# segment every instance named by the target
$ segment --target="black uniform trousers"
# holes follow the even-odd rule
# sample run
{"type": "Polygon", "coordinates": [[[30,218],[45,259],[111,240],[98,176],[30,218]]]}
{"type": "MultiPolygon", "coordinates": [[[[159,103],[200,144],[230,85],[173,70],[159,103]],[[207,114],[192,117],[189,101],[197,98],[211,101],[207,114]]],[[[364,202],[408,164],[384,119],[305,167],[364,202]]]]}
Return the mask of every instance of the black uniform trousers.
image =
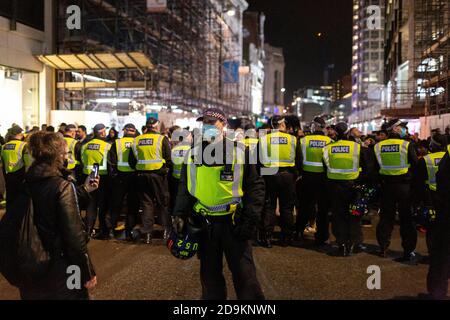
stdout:
{"type": "Polygon", "coordinates": [[[332,217],[332,231],[337,241],[338,245],[356,245],[360,243],[362,238],[361,217],[351,215],[349,212],[350,204],[355,198],[354,185],[354,181],[329,181],[329,190],[332,199],[331,203],[332,217]]]}
{"type": "Polygon", "coordinates": [[[448,293],[448,281],[450,277],[450,205],[441,202],[437,209],[437,218],[434,225],[433,225],[431,237],[432,237],[430,251],[430,264],[427,279],[427,288],[432,297],[436,299],[445,299],[448,293]]]}
{"type": "MultiPolygon", "coordinates": [[[[99,188],[95,191],[91,193],[91,197],[87,206],[86,213],[86,222],[89,234],[94,229],[96,221],[98,215],[99,221],[100,232],[105,235],[112,229],[111,220],[109,216],[109,205],[108,196],[110,195],[111,189],[110,190],[111,185],[109,176],[105,175],[100,176],[100,181],[99,188]]],[[[86,174],[83,179],[87,178],[86,174]]]]}
{"type": "Polygon", "coordinates": [[[302,176],[301,185],[301,192],[297,194],[299,206],[299,211],[297,214],[297,219],[296,228],[298,233],[302,234],[310,220],[316,218],[317,232],[315,235],[315,239],[319,242],[326,242],[329,238],[329,220],[330,194],[323,190],[327,190],[327,178],[325,173],[314,173],[304,172],[302,176]]]}
{"type": "Polygon", "coordinates": [[[272,233],[275,227],[276,216],[277,200],[279,201],[280,221],[281,233],[282,237],[291,238],[294,230],[294,220],[293,213],[295,202],[296,174],[290,171],[283,170],[274,175],[264,176],[266,188],[266,201],[262,219],[264,227],[263,228],[265,232],[269,234],[272,233]]]}
{"type": "Polygon", "coordinates": [[[135,172],[125,173],[121,172],[112,178],[112,190],[110,224],[112,228],[116,228],[122,210],[125,197],[127,202],[126,225],[126,232],[129,234],[137,224],[139,209],[139,201],[137,193],[137,178],[135,172]]]}
{"type": "Polygon", "coordinates": [[[171,174],[168,178],[169,189],[170,197],[170,203],[169,212],[172,213],[174,209],[178,192],[179,185],[180,179],[175,179],[171,174]]]}
{"type": "Polygon", "coordinates": [[[395,222],[396,211],[398,210],[400,221],[400,233],[402,240],[402,246],[406,254],[414,252],[416,248],[417,240],[417,234],[416,225],[413,217],[411,205],[411,186],[409,182],[383,182],[381,188],[381,203],[380,220],[376,230],[378,243],[383,251],[390,246],[391,237],[395,222]]]}
{"type": "Polygon", "coordinates": [[[5,175],[5,179],[6,201],[6,209],[7,211],[20,194],[20,193],[24,191],[25,168],[24,170],[24,168],[14,173],[9,173],[5,175]]]}
{"type": "Polygon", "coordinates": [[[203,232],[199,247],[199,255],[201,267],[200,272],[203,300],[227,300],[227,289],[225,279],[223,273],[223,256],[225,256],[229,268],[232,274],[234,286],[238,300],[263,300],[264,296],[256,275],[256,268],[253,260],[252,249],[250,242],[241,240],[233,234],[233,226],[231,221],[213,222],[207,226],[205,231],[203,232]]]}
{"type": "Polygon", "coordinates": [[[137,193],[139,198],[140,206],[142,210],[142,223],[141,234],[147,234],[152,233],[155,222],[155,209],[158,209],[160,224],[167,230],[170,226],[169,215],[168,211],[169,203],[169,193],[168,188],[167,175],[164,175],[149,171],[145,172],[142,171],[137,173],[137,184],[138,188],[137,193]]]}

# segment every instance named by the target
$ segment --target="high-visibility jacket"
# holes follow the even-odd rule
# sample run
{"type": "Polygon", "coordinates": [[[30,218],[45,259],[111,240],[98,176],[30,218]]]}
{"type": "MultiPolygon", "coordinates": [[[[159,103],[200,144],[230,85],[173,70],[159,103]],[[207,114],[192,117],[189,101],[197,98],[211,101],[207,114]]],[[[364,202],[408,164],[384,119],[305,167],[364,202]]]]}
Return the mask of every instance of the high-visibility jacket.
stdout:
{"type": "Polygon", "coordinates": [[[437,191],[437,186],[436,175],[438,171],[440,162],[445,155],[445,152],[438,152],[436,153],[430,154],[424,157],[425,162],[427,167],[428,179],[426,183],[432,191],[437,191]]]}
{"type": "Polygon", "coordinates": [[[10,142],[6,143],[3,147],[1,151],[1,157],[6,174],[17,172],[26,166],[26,156],[24,152],[24,148],[26,147],[27,143],[22,141],[16,140],[11,140],[10,142]]]}
{"type": "Polygon", "coordinates": [[[375,147],[375,152],[378,163],[380,167],[380,174],[387,176],[397,176],[407,174],[409,170],[410,166],[409,162],[408,155],[409,142],[404,140],[398,139],[389,139],[378,143],[375,147]]]}
{"type": "Polygon", "coordinates": [[[94,139],[86,143],[82,148],[82,153],[83,173],[88,175],[92,172],[94,164],[99,163],[99,175],[108,175],[107,169],[108,153],[112,145],[103,140],[98,139],[94,139]]]}
{"type": "Polygon", "coordinates": [[[316,173],[320,173],[324,172],[323,161],[323,151],[325,146],[329,145],[333,141],[329,137],[321,135],[312,135],[304,137],[300,141],[302,150],[303,160],[302,167],[304,171],[309,172],[316,173]]]}
{"type": "Polygon", "coordinates": [[[117,156],[117,168],[119,172],[127,173],[136,171],[134,169],[130,167],[129,162],[129,156],[133,146],[134,142],[135,139],[131,137],[122,137],[124,138],[118,139],[115,141],[117,156]]]}
{"type": "Polygon", "coordinates": [[[243,183],[245,156],[244,152],[236,152],[235,149],[232,164],[221,166],[208,166],[196,164],[192,155],[193,150],[189,152],[187,158],[187,185],[189,193],[198,200],[194,207],[194,211],[205,216],[222,216],[235,213],[242,201],[243,195],[243,183]]]}
{"type": "Polygon", "coordinates": [[[172,176],[177,179],[180,179],[181,175],[181,171],[187,155],[191,147],[189,144],[179,144],[172,149],[172,155],[171,157],[173,165],[173,169],[172,176]]]}
{"type": "Polygon", "coordinates": [[[332,180],[354,180],[358,179],[361,170],[360,165],[360,157],[361,147],[357,142],[341,140],[330,144],[324,148],[323,158],[327,168],[327,177],[332,180]]]}
{"type": "Polygon", "coordinates": [[[135,143],[133,145],[133,151],[137,161],[136,170],[143,171],[153,171],[161,169],[166,162],[162,155],[162,149],[164,136],[160,134],[156,133],[152,133],[146,134],[140,136],[135,139],[135,143]]]}
{"type": "Polygon", "coordinates": [[[80,163],[76,158],[76,154],[75,149],[78,142],[78,141],[70,137],[64,137],[68,147],[68,162],[67,169],[71,170],[75,169],[76,166],[80,164],[80,163]]]}
{"type": "Polygon", "coordinates": [[[297,141],[295,137],[286,133],[281,132],[277,131],[264,136],[260,137],[259,142],[260,153],[261,163],[266,167],[272,168],[276,167],[283,168],[295,167],[297,141]]]}
{"type": "Polygon", "coordinates": [[[257,147],[259,140],[260,139],[254,138],[246,138],[244,141],[245,146],[251,149],[252,150],[253,150],[257,147]]]}

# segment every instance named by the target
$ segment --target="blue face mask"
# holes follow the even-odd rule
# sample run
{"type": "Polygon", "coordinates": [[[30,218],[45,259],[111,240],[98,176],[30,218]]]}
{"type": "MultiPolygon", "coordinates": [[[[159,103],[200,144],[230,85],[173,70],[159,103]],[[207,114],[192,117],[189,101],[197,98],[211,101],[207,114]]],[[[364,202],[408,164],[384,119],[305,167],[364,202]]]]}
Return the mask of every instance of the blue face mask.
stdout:
{"type": "Polygon", "coordinates": [[[215,125],[203,124],[202,131],[204,141],[205,140],[209,141],[213,139],[213,138],[215,139],[220,135],[220,131],[215,125]]]}
{"type": "Polygon", "coordinates": [[[403,127],[402,127],[400,132],[400,136],[401,138],[405,138],[407,134],[407,129],[403,127]]]}

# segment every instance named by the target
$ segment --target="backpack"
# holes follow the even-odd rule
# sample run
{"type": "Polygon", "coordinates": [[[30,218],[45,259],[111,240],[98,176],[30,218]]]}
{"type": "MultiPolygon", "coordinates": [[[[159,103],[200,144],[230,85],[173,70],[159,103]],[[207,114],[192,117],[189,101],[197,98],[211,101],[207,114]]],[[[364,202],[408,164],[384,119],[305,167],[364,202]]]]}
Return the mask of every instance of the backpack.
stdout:
{"type": "Polygon", "coordinates": [[[48,272],[50,264],[50,254],[44,248],[34,221],[34,215],[33,202],[29,192],[22,192],[10,207],[3,218],[0,222],[0,272],[11,285],[18,287],[24,287],[32,285],[44,277],[48,272]]]}

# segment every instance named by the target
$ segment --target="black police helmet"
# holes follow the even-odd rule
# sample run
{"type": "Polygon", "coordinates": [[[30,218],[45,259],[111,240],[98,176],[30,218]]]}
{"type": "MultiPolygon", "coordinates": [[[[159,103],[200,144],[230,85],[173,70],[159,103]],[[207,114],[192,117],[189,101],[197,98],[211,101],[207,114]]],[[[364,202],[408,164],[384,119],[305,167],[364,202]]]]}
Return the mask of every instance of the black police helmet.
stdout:
{"type": "Polygon", "coordinates": [[[184,230],[181,235],[174,231],[172,231],[170,236],[167,242],[167,246],[171,254],[176,258],[182,260],[186,260],[190,259],[195,256],[199,248],[201,228],[189,222],[188,222],[184,230]]]}

